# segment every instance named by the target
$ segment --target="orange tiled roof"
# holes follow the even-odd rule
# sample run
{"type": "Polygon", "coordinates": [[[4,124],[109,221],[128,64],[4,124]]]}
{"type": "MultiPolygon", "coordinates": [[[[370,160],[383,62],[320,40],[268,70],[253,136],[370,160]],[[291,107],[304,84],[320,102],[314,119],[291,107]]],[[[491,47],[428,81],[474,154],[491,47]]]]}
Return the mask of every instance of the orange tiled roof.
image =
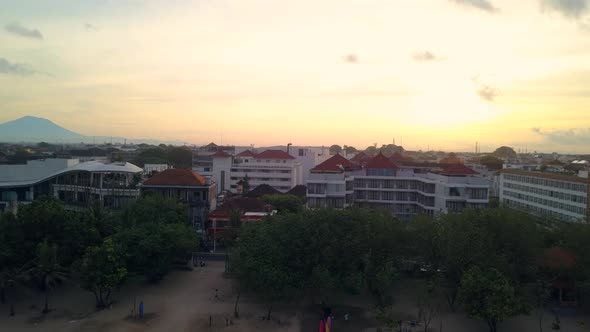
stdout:
{"type": "Polygon", "coordinates": [[[311,169],[311,172],[321,173],[323,172],[340,173],[344,171],[344,169],[350,168],[353,166],[352,162],[347,159],[340,154],[336,154],[318,165],[311,169]]]}
{"type": "Polygon", "coordinates": [[[207,180],[201,175],[191,170],[187,169],[168,169],[164,171],[159,173],[158,173],[144,182],[142,186],[185,186],[189,187],[198,186],[207,186],[207,180]]]}
{"type": "Polygon", "coordinates": [[[295,159],[295,158],[286,152],[281,150],[266,150],[254,156],[257,158],[264,159],[295,159]]]}
{"type": "Polygon", "coordinates": [[[398,169],[398,167],[388,158],[380,152],[380,153],[369,161],[368,162],[366,166],[367,169],[398,169]]]}
{"type": "Polygon", "coordinates": [[[221,150],[219,151],[218,151],[210,157],[217,158],[227,158],[231,157],[231,155],[221,150]]]}

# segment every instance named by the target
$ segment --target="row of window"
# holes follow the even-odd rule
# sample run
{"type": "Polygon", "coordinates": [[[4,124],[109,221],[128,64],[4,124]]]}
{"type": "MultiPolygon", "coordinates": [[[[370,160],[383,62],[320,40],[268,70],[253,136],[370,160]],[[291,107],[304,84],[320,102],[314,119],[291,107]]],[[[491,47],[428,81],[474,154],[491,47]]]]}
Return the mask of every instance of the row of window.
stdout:
{"type": "Polygon", "coordinates": [[[504,199],[503,202],[506,206],[508,206],[519,209],[533,212],[539,215],[547,216],[556,218],[564,220],[568,220],[577,219],[568,215],[555,211],[536,206],[527,204],[521,202],[515,201],[508,199],[504,199]]]}
{"type": "Polygon", "coordinates": [[[586,197],[582,196],[565,193],[533,187],[514,183],[505,183],[504,187],[516,190],[532,193],[539,195],[551,197],[563,200],[570,201],[578,203],[586,203],[586,197]]]}
{"type": "MultiPolygon", "coordinates": [[[[240,163],[242,162],[249,163],[250,159],[248,158],[236,158],[235,160],[234,158],[234,163],[240,163]]],[[[266,163],[272,163],[270,162],[281,163],[285,163],[288,161],[284,160],[265,160],[266,163]]],[[[262,160],[257,159],[256,162],[258,163],[262,163],[262,160]]]]}
{"type": "Polygon", "coordinates": [[[307,198],[307,204],[309,208],[344,208],[345,200],[344,198],[318,198],[311,197],[307,198]]]}
{"type": "Polygon", "coordinates": [[[410,192],[390,192],[368,191],[355,191],[354,195],[355,199],[362,200],[371,200],[394,201],[400,201],[417,202],[422,205],[429,206],[434,206],[434,197],[426,196],[418,193],[410,192]]]}
{"type": "Polygon", "coordinates": [[[512,197],[534,203],[574,213],[582,215],[586,215],[586,208],[579,207],[552,200],[549,200],[528,195],[514,192],[507,190],[503,190],[503,195],[510,197],[512,197]]]}
{"type": "Polygon", "coordinates": [[[279,170],[273,169],[242,169],[232,168],[231,171],[232,172],[254,173],[260,173],[279,174],[290,174],[292,170],[286,169],[279,170]]]}
{"type": "MultiPolygon", "coordinates": [[[[253,177],[249,177],[249,181],[256,182],[256,181],[269,182],[290,182],[291,180],[291,178],[263,178],[253,177]]],[[[241,177],[230,177],[231,180],[236,181],[244,179],[241,177]]]]}
{"type": "Polygon", "coordinates": [[[354,187],[359,188],[373,188],[378,189],[382,188],[387,189],[415,190],[416,190],[428,193],[435,193],[435,184],[429,183],[425,183],[420,181],[414,180],[395,180],[389,179],[385,180],[381,179],[354,179],[354,187]]]}
{"type": "Polygon", "coordinates": [[[504,179],[517,182],[526,183],[556,188],[574,191],[582,192],[587,193],[587,184],[581,183],[577,183],[565,181],[528,176],[509,174],[504,174],[504,179]]]}

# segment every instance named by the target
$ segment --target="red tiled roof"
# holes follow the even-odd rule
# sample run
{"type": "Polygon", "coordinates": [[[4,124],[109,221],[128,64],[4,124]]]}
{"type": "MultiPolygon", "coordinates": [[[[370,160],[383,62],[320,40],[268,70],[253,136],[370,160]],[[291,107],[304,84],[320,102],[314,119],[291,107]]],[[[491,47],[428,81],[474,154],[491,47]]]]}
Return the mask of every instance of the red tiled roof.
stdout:
{"type": "Polygon", "coordinates": [[[210,157],[217,158],[227,158],[231,157],[231,155],[221,150],[219,151],[218,151],[210,157]]]}
{"type": "Polygon", "coordinates": [[[246,157],[255,157],[256,155],[257,154],[250,150],[246,150],[242,152],[241,151],[238,155],[237,153],[237,156],[246,157]]]}
{"type": "Polygon", "coordinates": [[[398,169],[398,167],[388,158],[380,152],[380,153],[369,161],[366,166],[367,169],[398,169]]]}
{"type": "Polygon", "coordinates": [[[266,150],[254,156],[257,158],[264,159],[295,159],[295,158],[286,152],[281,150],[266,150]]]}
{"type": "Polygon", "coordinates": [[[318,165],[311,169],[311,172],[319,173],[326,172],[331,172],[340,173],[344,171],[343,168],[345,169],[353,167],[352,162],[347,159],[340,154],[336,154],[318,165]]]}
{"type": "Polygon", "coordinates": [[[305,198],[307,193],[307,189],[305,185],[297,185],[289,190],[287,193],[287,194],[305,198]]]}
{"type": "Polygon", "coordinates": [[[191,170],[187,169],[168,169],[161,172],[146,180],[143,184],[143,186],[184,186],[188,187],[199,186],[207,186],[207,181],[204,177],[197,173],[191,170]]]}
{"type": "Polygon", "coordinates": [[[246,193],[246,197],[259,198],[265,195],[281,194],[282,193],[273,187],[267,184],[262,184],[246,193]]]}
{"type": "Polygon", "coordinates": [[[457,176],[474,175],[479,174],[479,173],[468,167],[463,164],[450,164],[444,168],[440,173],[442,175],[453,176],[457,176]]]}
{"type": "Polygon", "coordinates": [[[547,267],[553,269],[566,269],[573,268],[576,263],[576,259],[574,255],[569,251],[561,247],[553,247],[544,250],[542,255],[539,259],[539,264],[544,267],[547,267]]]}

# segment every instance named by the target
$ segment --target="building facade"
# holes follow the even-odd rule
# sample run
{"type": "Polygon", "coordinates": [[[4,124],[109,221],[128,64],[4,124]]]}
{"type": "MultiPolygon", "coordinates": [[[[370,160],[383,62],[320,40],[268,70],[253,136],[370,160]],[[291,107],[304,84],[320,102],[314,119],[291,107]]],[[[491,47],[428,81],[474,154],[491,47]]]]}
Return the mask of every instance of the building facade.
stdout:
{"type": "Polygon", "coordinates": [[[216,208],[216,201],[217,191],[215,182],[191,170],[183,169],[168,169],[156,174],[142,183],[141,188],[142,193],[150,192],[156,192],[167,198],[175,199],[187,205],[189,209],[189,218],[194,228],[198,231],[203,231],[210,210],[216,208]]]}
{"type": "Polygon", "coordinates": [[[211,143],[210,144],[197,148],[193,149],[192,154],[192,169],[205,177],[209,177],[213,176],[213,158],[212,156],[218,152],[223,152],[231,155],[235,154],[235,146],[222,146],[211,143]]]}
{"type": "Polygon", "coordinates": [[[125,206],[136,199],[139,195],[139,190],[137,186],[142,169],[132,164],[124,162],[112,162],[97,161],[81,162],[76,159],[45,159],[29,161],[23,165],[0,165],[0,211],[7,210],[16,210],[17,204],[26,204],[31,202],[39,196],[52,196],[71,206],[82,206],[94,202],[98,202],[105,207],[118,208],[125,206]]]}
{"type": "MultiPolygon", "coordinates": [[[[281,192],[287,192],[292,188],[303,183],[302,165],[290,154],[282,150],[265,150],[259,153],[251,150],[246,150],[234,155],[230,150],[219,150],[214,151],[198,152],[198,157],[193,153],[193,170],[205,176],[213,179],[217,185],[217,192],[230,191],[234,193],[242,193],[244,182],[251,189],[262,184],[266,184],[281,192]]],[[[205,149],[201,147],[199,151],[205,149]]]]}
{"type": "Polygon", "coordinates": [[[588,178],[560,175],[551,173],[535,172],[511,169],[503,169],[500,174],[500,202],[506,206],[528,211],[534,214],[569,221],[580,221],[589,220],[590,203],[589,198],[590,183],[588,178]]]}
{"type": "Polygon", "coordinates": [[[307,205],[311,208],[338,208],[357,207],[387,210],[402,218],[408,218],[417,214],[435,215],[443,213],[460,211],[467,208],[476,209],[488,206],[490,181],[478,175],[478,173],[463,165],[428,165],[428,167],[398,165],[381,153],[367,161],[364,166],[357,165],[338,154],[312,169],[307,186],[307,205]]]}

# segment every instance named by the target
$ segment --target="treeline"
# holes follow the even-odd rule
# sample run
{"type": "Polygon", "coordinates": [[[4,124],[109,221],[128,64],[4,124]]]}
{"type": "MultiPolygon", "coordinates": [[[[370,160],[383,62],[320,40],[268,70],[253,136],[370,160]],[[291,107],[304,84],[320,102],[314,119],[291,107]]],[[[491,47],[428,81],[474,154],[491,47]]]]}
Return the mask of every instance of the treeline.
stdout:
{"type": "Polygon", "coordinates": [[[399,276],[420,274],[428,279],[428,295],[444,297],[453,311],[459,304],[469,316],[485,320],[492,331],[496,331],[498,323],[511,316],[528,313],[533,306],[546,306],[549,300],[547,296],[552,279],[566,277],[574,281],[584,297],[590,269],[590,259],[586,253],[590,247],[590,226],[586,224],[540,222],[522,213],[505,209],[488,209],[443,215],[436,219],[419,217],[409,223],[404,223],[384,213],[353,209],[349,210],[307,210],[296,213],[274,216],[261,223],[247,223],[239,233],[239,239],[231,250],[230,269],[243,288],[253,291],[267,299],[271,309],[273,302],[309,295],[323,298],[337,290],[355,294],[366,290],[374,295],[378,306],[384,309],[394,301],[392,289],[399,276]],[[577,257],[576,265],[570,269],[552,270],[541,263],[544,249],[560,245],[577,257]],[[536,290],[530,293],[530,285],[536,290]]]}
{"type": "MultiPolygon", "coordinates": [[[[111,291],[122,284],[129,275],[141,275],[151,281],[158,281],[170,270],[177,258],[186,258],[187,253],[198,246],[198,239],[189,223],[186,206],[156,195],[151,195],[140,199],[126,210],[115,212],[105,210],[96,204],[81,212],[68,211],[60,202],[53,199],[40,199],[30,205],[20,206],[17,215],[8,213],[0,216],[0,300],[3,304],[7,301],[13,302],[14,297],[11,291],[18,285],[36,288],[47,293],[53,290],[67,279],[73,282],[79,282],[82,287],[95,295],[97,308],[109,305],[111,291]]],[[[47,296],[43,312],[49,312],[47,296]]],[[[10,314],[15,315],[12,305],[10,314]]]]}
{"type": "Polygon", "coordinates": [[[159,146],[152,146],[143,148],[142,150],[131,162],[141,167],[142,167],[146,164],[167,164],[171,165],[175,168],[191,168],[192,164],[192,152],[190,148],[182,146],[167,146],[162,144],[159,146]]]}

